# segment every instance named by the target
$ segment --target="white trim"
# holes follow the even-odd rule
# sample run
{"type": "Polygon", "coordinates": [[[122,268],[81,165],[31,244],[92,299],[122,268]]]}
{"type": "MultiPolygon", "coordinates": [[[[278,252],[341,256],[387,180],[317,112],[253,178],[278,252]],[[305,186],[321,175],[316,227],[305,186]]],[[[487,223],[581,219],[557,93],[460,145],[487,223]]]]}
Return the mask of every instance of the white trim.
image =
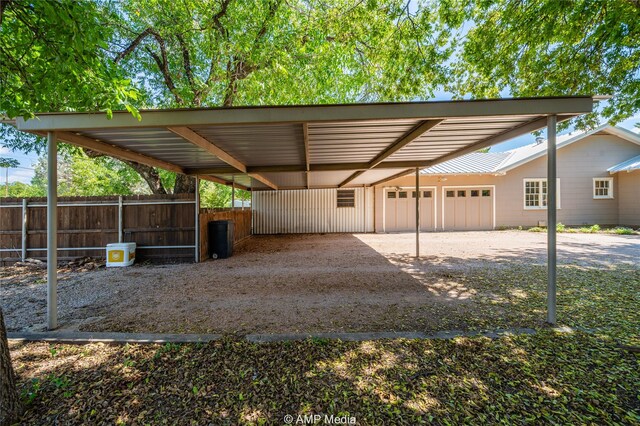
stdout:
{"type": "Polygon", "coordinates": [[[456,186],[442,186],[442,231],[446,230],[445,229],[445,196],[446,188],[492,188],[492,198],[493,196],[492,205],[492,212],[493,220],[492,229],[496,230],[496,185],[458,185],[456,186]]]}
{"type": "MultiPolygon", "coordinates": [[[[526,182],[529,181],[546,182],[548,178],[544,177],[542,178],[523,178],[523,193],[522,191],[523,199],[523,210],[547,210],[547,206],[540,205],[538,206],[526,206],[526,182]]],[[[556,178],[557,207],[556,210],[561,210],[561,178],[556,178]]],[[[540,195],[542,195],[542,184],[540,187],[540,195]]]]}
{"type": "Polygon", "coordinates": [[[594,177],[592,181],[592,193],[593,199],[614,199],[614,177],[594,177]],[[608,195],[604,196],[600,195],[600,196],[596,195],[596,181],[609,181],[608,191],[608,195]]]}
{"type": "MultiPolygon", "coordinates": [[[[383,187],[383,221],[382,225],[383,229],[383,233],[386,233],[386,215],[387,191],[397,191],[396,188],[410,190],[415,192],[415,186],[389,186],[387,187],[383,187]]],[[[433,232],[437,231],[437,186],[420,186],[419,189],[421,190],[425,189],[429,189],[433,190],[433,232]]],[[[424,198],[423,196],[418,198],[424,198]]],[[[406,198],[409,199],[409,197],[406,198]]]]}

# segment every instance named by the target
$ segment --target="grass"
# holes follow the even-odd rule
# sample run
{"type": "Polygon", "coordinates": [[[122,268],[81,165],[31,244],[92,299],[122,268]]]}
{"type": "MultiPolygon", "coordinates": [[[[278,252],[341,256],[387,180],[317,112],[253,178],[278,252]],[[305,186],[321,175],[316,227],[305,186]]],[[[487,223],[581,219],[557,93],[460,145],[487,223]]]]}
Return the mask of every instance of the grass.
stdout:
{"type": "MultiPolygon", "coordinates": [[[[559,233],[605,233],[621,235],[640,235],[640,232],[628,227],[616,227],[603,229],[597,224],[579,227],[569,227],[559,222],[556,226],[556,231],[559,233]]],[[[541,227],[537,226],[526,229],[530,232],[546,232],[547,227],[541,227]]]]}
{"type": "Polygon", "coordinates": [[[598,268],[564,264],[558,271],[558,320],[564,325],[590,330],[562,333],[540,326],[545,304],[545,267],[523,265],[506,268],[486,268],[451,278],[477,291],[473,313],[467,320],[470,328],[497,328],[507,324],[536,325],[537,335],[510,336],[494,340],[483,338],[458,338],[451,340],[395,340],[347,342],[323,339],[263,344],[254,344],[232,337],[208,344],[122,345],[52,345],[44,343],[11,344],[20,387],[27,410],[20,424],[168,424],[283,424],[283,416],[322,414],[356,417],[358,424],[541,424],[639,424],[640,361],[638,355],[619,348],[617,344],[640,345],[640,269],[627,267],[598,268]]]}
{"type": "Polygon", "coordinates": [[[639,234],[640,232],[639,232],[627,227],[617,227],[610,229],[604,231],[607,233],[609,233],[621,235],[630,235],[639,234]]]}

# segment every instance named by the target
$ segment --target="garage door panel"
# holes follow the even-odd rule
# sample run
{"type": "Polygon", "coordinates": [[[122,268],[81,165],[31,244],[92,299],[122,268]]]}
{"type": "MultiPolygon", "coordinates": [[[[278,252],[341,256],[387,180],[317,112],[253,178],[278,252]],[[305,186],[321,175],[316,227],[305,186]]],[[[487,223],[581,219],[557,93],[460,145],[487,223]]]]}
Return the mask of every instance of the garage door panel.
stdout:
{"type": "MultiPolygon", "coordinates": [[[[398,190],[387,190],[385,197],[385,232],[404,232],[415,231],[416,220],[415,201],[415,191],[407,189],[402,189],[398,190]]],[[[433,212],[434,208],[434,197],[435,189],[431,188],[421,188],[420,195],[420,227],[421,231],[433,231],[435,220],[433,212]],[[427,198],[423,197],[425,191],[430,191],[431,197],[427,198]]]]}
{"type": "Polygon", "coordinates": [[[443,223],[445,230],[488,230],[493,229],[493,200],[494,198],[493,187],[459,187],[461,188],[443,187],[444,200],[443,223]]]}

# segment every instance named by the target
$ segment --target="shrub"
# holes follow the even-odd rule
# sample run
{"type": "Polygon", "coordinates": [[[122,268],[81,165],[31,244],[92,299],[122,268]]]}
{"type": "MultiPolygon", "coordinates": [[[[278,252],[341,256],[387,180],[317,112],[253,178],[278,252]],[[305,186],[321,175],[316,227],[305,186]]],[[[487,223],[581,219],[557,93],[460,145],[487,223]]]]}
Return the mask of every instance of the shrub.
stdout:
{"type": "Polygon", "coordinates": [[[630,228],[624,227],[617,227],[607,231],[608,233],[612,233],[620,235],[630,235],[637,234],[635,233],[637,232],[630,228]]]}
{"type": "Polygon", "coordinates": [[[566,226],[565,225],[561,223],[557,223],[556,227],[556,231],[559,232],[565,232],[566,228],[566,226]]]}
{"type": "Polygon", "coordinates": [[[536,227],[538,226],[530,228],[529,227],[528,231],[533,232],[546,232],[546,229],[545,229],[541,227],[536,227]]]}

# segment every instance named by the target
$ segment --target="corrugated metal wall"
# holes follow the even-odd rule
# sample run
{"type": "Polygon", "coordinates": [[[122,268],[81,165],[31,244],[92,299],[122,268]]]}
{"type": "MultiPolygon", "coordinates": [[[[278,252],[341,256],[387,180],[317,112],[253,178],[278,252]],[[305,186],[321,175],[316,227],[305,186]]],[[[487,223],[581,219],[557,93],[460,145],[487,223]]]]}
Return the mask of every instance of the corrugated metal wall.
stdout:
{"type": "Polygon", "coordinates": [[[337,207],[337,189],[288,190],[276,191],[257,191],[253,193],[253,234],[316,233],[364,232],[373,232],[373,188],[355,188],[355,208],[337,207]]]}

